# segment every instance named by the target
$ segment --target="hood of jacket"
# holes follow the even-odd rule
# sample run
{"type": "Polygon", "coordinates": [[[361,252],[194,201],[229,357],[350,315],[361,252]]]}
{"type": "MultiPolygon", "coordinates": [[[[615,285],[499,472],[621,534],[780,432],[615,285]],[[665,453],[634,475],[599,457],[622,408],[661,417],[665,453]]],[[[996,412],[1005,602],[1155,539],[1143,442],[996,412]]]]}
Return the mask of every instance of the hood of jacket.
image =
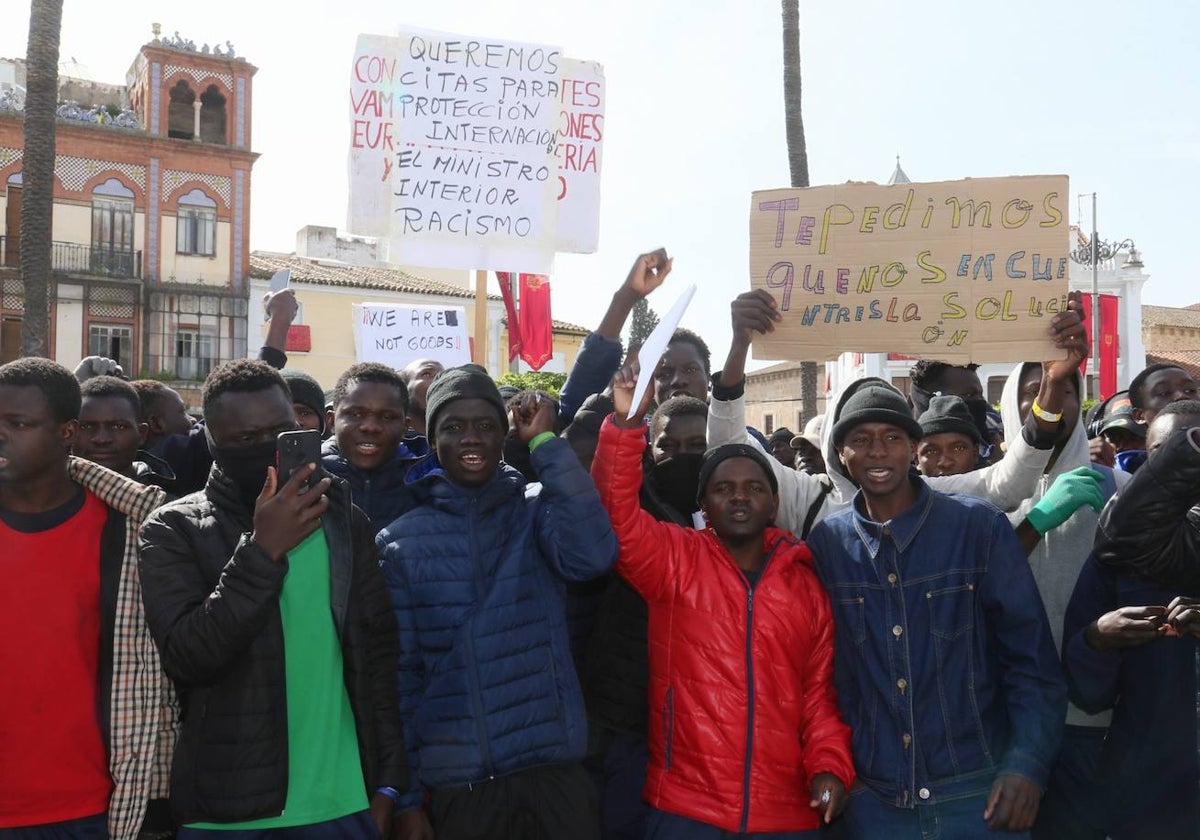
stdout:
{"type": "Polygon", "coordinates": [[[857,491],[857,487],[847,474],[833,443],[833,430],[839,419],[846,401],[861,388],[874,385],[886,387],[900,393],[891,383],[877,377],[864,377],[851,382],[835,395],[822,427],[821,438],[821,447],[825,458],[827,473],[834,484],[834,492],[844,503],[848,503],[854,496],[857,491]]]}
{"type": "MultiPolygon", "coordinates": [[[[1030,554],[1028,559],[1047,613],[1056,648],[1061,651],[1064,617],[1079,574],[1091,551],[1100,514],[1085,506],[1078,510],[1062,525],[1044,535],[1030,554]]],[[[1009,518],[1016,525],[1020,524],[1029,510],[1040,501],[1056,478],[1077,468],[1090,465],[1089,441],[1081,415],[1072,434],[1031,497],[1023,502],[1009,518]]],[[[1011,444],[1021,432],[1022,422],[1019,409],[1019,389],[1021,376],[1027,362],[1016,365],[1005,382],[1001,398],[1001,410],[1006,444],[1011,444]]],[[[1068,708],[1067,722],[1076,725],[1107,725],[1109,713],[1090,717],[1073,705],[1068,708]]],[[[1075,381],[1077,393],[1082,394],[1082,379],[1076,372],[1075,381]]]]}
{"type": "MultiPolygon", "coordinates": [[[[1039,500],[1047,487],[1057,477],[1076,468],[1090,465],[1089,444],[1081,413],[1071,436],[1064,446],[1047,477],[1046,485],[1018,509],[1022,515],[1039,500]]],[[[1019,363],[1005,381],[1001,398],[1001,411],[1006,445],[1011,445],[1020,434],[1023,423],[1019,409],[1020,396],[1019,391],[1021,375],[1027,363],[1019,363]]],[[[1082,379],[1076,372],[1075,381],[1077,393],[1082,394],[1082,379]]]]}

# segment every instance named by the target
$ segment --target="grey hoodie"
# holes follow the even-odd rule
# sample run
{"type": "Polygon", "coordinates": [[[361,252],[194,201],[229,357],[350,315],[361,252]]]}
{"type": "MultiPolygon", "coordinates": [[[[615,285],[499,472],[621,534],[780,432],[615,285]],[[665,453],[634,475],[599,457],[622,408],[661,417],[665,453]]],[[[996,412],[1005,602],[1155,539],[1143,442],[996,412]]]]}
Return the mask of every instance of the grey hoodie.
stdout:
{"type": "MultiPolygon", "coordinates": [[[[1084,506],[1079,509],[1062,525],[1044,535],[1028,558],[1049,619],[1056,647],[1061,653],[1064,616],[1082,566],[1091,552],[1099,517],[1090,507],[1084,506]]],[[[1057,477],[1074,469],[1091,465],[1088,437],[1081,417],[1072,434],[1051,470],[1038,478],[1033,494],[1009,514],[1014,526],[1019,525],[1027,513],[1043,496],[1057,477]]],[[[1001,398],[1001,408],[1006,442],[1010,448],[1015,440],[1020,438],[1019,385],[1024,364],[1018,364],[1005,382],[1001,398]]],[[[1092,717],[1070,704],[1067,716],[1067,724],[1086,726],[1107,726],[1111,715],[1108,711],[1092,717]]],[[[1118,489],[1129,481],[1129,475],[1120,471],[1113,471],[1118,489]]],[[[1081,389],[1082,383],[1077,375],[1076,388],[1081,389]]]]}
{"type": "MultiPolygon", "coordinates": [[[[768,458],[779,483],[779,507],[775,521],[778,526],[800,535],[810,507],[821,504],[813,524],[850,504],[857,489],[845,472],[832,441],[832,432],[846,400],[857,390],[867,384],[879,384],[892,388],[891,384],[876,378],[866,378],[853,381],[836,396],[823,424],[822,443],[829,476],[813,476],[785,467],[773,458],[768,458]],[[833,489],[822,499],[825,483],[832,481],[833,489]]],[[[1034,490],[1052,451],[1035,449],[1019,434],[1009,447],[1006,457],[992,466],[961,475],[927,478],[929,486],[941,492],[969,494],[984,498],[1002,510],[1012,511],[1034,490]]],[[[744,396],[722,401],[714,396],[710,402],[707,431],[709,448],[728,443],[747,443],[762,449],[761,445],[746,431],[744,396]]]]}

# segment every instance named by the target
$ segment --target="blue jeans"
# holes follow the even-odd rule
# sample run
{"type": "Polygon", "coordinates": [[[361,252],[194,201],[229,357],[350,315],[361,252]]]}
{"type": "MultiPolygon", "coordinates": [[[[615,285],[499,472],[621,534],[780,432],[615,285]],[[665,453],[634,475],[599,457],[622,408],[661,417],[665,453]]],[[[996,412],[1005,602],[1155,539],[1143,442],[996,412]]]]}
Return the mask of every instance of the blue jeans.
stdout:
{"type": "Polygon", "coordinates": [[[775,832],[740,833],[724,830],[720,828],[651,808],[647,821],[646,840],[820,840],[822,835],[820,830],[775,832]]]}
{"type": "Polygon", "coordinates": [[[107,814],[99,814],[87,817],[50,824],[12,828],[0,828],[0,840],[108,840],[107,814]]]}
{"type": "Polygon", "coordinates": [[[844,837],[848,840],[996,840],[1000,838],[1016,840],[1028,840],[1030,834],[991,831],[982,818],[989,794],[983,793],[943,802],[933,802],[910,809],[900,808],[882,800],[864,786],[851,791],[849,804],[842,819],[845,824],[844,837]]]}
{"type": "Polygon", "coordinates": [[[179,830],[176,840],[379,840],[379,830],[369,811],[361,811],[338,819],[314,824],[282,828],[238,829],[201,829],[184,827],[179,830]]]}

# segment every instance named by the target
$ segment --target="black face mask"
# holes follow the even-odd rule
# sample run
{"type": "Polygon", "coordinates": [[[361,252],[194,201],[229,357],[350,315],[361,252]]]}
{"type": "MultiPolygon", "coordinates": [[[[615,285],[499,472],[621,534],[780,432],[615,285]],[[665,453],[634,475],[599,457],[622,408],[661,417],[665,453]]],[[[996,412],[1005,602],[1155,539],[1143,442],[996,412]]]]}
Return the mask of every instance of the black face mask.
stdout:
{"type": "Polygon", "coordinates": [[[248,446],[236,447],[218,447],[210,439],[209,448],[215,462],[236,487],[241,501],[252,510],[266,480],[267,468],[276,464],[276,442],[272,440],[248,446]]]}
{"type": "Polygon", "coordinates": [[[650,476],[652,486],[657,495],[679,513],[687,515],[699,509],[697,499],[700,473],[703,462],[703,454],[680,454],[665,459],[654,466],[650,476]]]}

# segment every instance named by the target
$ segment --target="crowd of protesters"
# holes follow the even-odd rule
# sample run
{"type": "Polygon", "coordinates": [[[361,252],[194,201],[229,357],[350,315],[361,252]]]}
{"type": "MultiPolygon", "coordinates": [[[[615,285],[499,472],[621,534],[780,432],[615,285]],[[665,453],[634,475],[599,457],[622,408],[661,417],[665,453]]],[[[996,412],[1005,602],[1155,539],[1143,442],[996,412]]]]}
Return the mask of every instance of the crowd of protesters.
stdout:
{"type": "Polygon", "coordinates": [[[282,343],[297,307],[291,290],[267,296],[270,325],[259,358],[226,362],[206,378],[198,423],[179,394],[159,381],[127,382],[112,360],[89,356],[74,372],[41,358],[0,365],[0,549],[7,585],[0,594],[0,840],[367,840],[664,840],[1030,837],[1045,840],[1200,838],[1200,385],[1181,367],[1151,364],[1123,392],[1084,415],[1081,369],[1089,348],[1077,298],[1047,324],[1058,357],[1017,364],[993,408],[973,368],[924,359],[913,367],[908,395],[876,377],[852,381],[797,433],[781,428],[767,438],[746,425],[745,364],[751,342],[781,320],[774,298],[757,290],[732,301],[730,352],[717,372],[702,337],[678,329],[636,406],[637,348],[623,349],[619,335],[635,304],[664,283],[672,264],[662,250],[640,256],[582,349],[560,395],[500,388],[480,366],[354,364],[327,391],[308,374],[287,368],[282,343]],[[299,468],[284,471],[279,442],[300,429],[322,442],[299,468]]]}

